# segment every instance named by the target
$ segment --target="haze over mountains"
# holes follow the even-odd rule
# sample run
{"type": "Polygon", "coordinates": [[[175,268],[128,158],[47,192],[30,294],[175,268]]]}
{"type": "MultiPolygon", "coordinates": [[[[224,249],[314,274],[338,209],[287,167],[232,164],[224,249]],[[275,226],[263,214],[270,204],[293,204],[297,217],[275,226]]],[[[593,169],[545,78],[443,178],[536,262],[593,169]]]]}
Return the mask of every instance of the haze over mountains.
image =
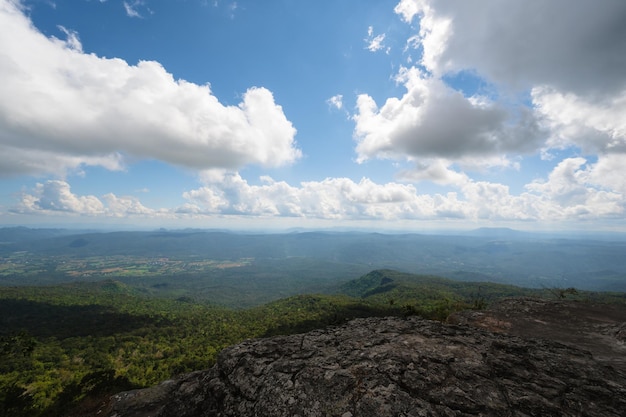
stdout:
{"type": "MultiPolygon", "coordinates": [[[[60,262],[92,257],[126,257],[146,259],[210,260],[217,262],[234,262],[237,267],[212,269],[204,278],[220,281],[217,285],[237,286],[237,281],[252,273],[272,287],[278,275],[289,290],[278,295],[324,290],[360,276],[374,269],[387,268],[411,273],[432,274],[463,281],[488,281],[530,287],[575,287],[579,289],[599,291],[626,291],[626,241],[622,235],[562,236],[557,237],[505,229],[479,229],[469,232],[435,235],[316,231],[268,234],[199,230],[121,232],[77,231],[57,229],[2,228],[0,232],[0,255],[6,265],[16,254],[47,261],[45,282],[62,282],[78,278],[63,273],[60,262]]],[[[0,284],[36,284],[45,278],[43,273],[11,274],[5,269],[0,277],[0,284]]],[[[115,271],[108,271],[107,276],[124,280],[124,276],[116,277],[115,271]]],[[[167,286],[184,285],[170,278],[167,286]]],[[[84,279],[102,279],[96,273],[84,279]]]]}

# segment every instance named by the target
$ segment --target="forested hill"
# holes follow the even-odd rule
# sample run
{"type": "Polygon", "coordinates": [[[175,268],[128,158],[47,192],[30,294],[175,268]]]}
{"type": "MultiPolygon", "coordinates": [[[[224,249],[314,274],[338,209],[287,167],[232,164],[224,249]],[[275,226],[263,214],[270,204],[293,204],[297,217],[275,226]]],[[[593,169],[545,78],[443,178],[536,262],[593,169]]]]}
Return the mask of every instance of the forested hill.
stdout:
{"type": "Polygon", "coordinates": [[[88,410],[111,393],[136,387],[150,386],[178,374],[212,366],[218,352],[225,347],[249,338],[301,332],[342,322],[357,317],[414,315],[443,320],[454,310],[483,308],[491,301],[503,296],[528,295],[551,297],[567,296],[587,300],[602,297],[605,301],[624,302],[624,294],[568,293],[527,289],[506,285],[482,283],[465,283],[432,276],[417,275],[388,270],[377,270],[342,285],[335,294],[314,294],[293,296],[248,309],[230,309],[185,297],[175,299],[150,296],[125,283],[113,280],[46,286],[0,287],[0,347],[2,351],[0,366],[0,416],[67,416],[70,410],[88,410]]]}

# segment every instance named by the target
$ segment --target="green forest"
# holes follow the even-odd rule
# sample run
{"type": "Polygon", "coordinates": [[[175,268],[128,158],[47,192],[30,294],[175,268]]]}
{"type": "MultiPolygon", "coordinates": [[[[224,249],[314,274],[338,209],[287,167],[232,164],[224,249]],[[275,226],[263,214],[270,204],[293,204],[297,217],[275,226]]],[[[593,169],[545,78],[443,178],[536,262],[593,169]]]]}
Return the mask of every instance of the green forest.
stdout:
{"type": "Polygon", "coordinates": [[[83,416],[111,394],[125,390],[153,385],[182,373],[210,367],[221,349],[244,339],[299,332],[340,323],[355,317],[390,315],[419,315],[426,318],[444,320],[451,312],[469,308],[480,309],[499,298],[509,296],[576,297],[582,300],[597,299],[612,302],[625,302],[624,293],[599,293],[529,289],[500,284],[463,282],[427,275],[418,275],[388,270],[376,270],[342,284],[334,294],[296,295],[249,308],[230,308],[186,297],[172,298],[157,297],[116,280],[71,283],[46,286],[0,286],[0,348],[2,352],[0,367],[0,416],[83,416]]]}

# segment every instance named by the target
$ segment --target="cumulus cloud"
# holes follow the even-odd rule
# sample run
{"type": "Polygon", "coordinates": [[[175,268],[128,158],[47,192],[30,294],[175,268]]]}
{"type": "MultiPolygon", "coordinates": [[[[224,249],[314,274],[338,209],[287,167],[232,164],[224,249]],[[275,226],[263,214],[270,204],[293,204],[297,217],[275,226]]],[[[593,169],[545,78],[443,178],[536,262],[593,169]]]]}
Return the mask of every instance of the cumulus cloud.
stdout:
{"type": "MultiPolygon", "coordinates": [[[[250,163],[268,167],[293,163],[302,155],[294,140],[296,131],[268,89],[253,86],[243,94],[241,103],[236,106],[225,106],[213,95],[209,85],[199,85],[176,79],[157,62],[143,61],[133,66],[120,59],[107,59],[83,52],[77,34],[66,28],[61,30],[67,39],[48,38],[35,29],[16,1],[0,0],[0,103],[0,151],[4,156],[15,152],[29,162],[12,173],[55,173],[83,164],[99,164],[108,168],[121,166],[121,156],[159,160],[194,169],[222,168],[237,169],[250,163]]],[[[0,173],[10,174],[15,164],[2,160],[0,173]]]]}
{"type": "Polygon", "coordinates": [[[101,201],[93,196],[83,196],[79,197],[71,193],[69,184],[63,181],[49,181],[44,184],[37,184],[33,195],[29,195],[26,200],[28,204],[25,208],[32,210],[88,214],[94,215],[104,213],[104,207],[101,201]]]}
{"type": "Polygon", "coordinates": [[[607,167],[600,165],[588,164],[586,159],[579,157],[575,158],[568,158],[560,162],[545,181],[536,181],[527,185],[527,189],[538,196],[538,201],[536,205],[541,211],[540,216],[558,220],[575,219],[599,218],[623,215],[626,204],[625,194],[606,189],[599,181],[598,170],[602,171],[607,167]]]}
{"type": "Polygon", "coordinates": [[[34,189],[23,193],[20,202],[11,212],[21,214],[31,214],[174,219],[197,219],[254,217],[263,219],[294,218],[320,220],[444,221],[449,220],[480,221],[562,221],[616,218],[623,215],[626,205],[625,180],[617,175],[614,179],[623,191],[610,191],[597,182],[617,161],[599,161],[591,164],[583,158],[568,158],[557,165],[546,179],[534,181],[526,185],[526,190],[518,195],[513,195],[507,185],[475,180],[457,172],[454,185],[458,191],[432,194],[420,193],[414,185],[394,182],[379,185],[366,177],[357,182],[347,178],[328,178],[324,180],[303,182],[296,186],[264,176],[259,185],[252,185],[237,173],[215,171],[205,176],[205,185],[182,194],[187,203],[177,207],[155,209],[147,207],[137,198],[132,196],[117,196],[111,193],[98,197],[91,195],[80,196],[72,193],[68,182],[58,180],[37,184],[34,189]]]}
{"type": "Polygon", "coordinates": [[[14,213],[25,214],[66,215],[89,216],[123,217],[134,216],[155,217],[167,213],[167,210],[155,210],[144,207],[137,198],[130,196],[123,196],[119,197],[111,193],[106,194],[101,198],[92,195],[80,196],[72,193],[69,183],[59,180],[50,180],[43,183],[38,183],[32,191],[23,193],[20,203],[10,211],[14,213]]]}
{"type": "Polygon", "coordinates": [[[552,134],[546,145],[547,148],[556,148],[560,149],[575,146],[588,154],[602,153],[600,154],[626,153],[626,99],[626,90],[619,94],[601,99],[591,100],[571,93],[567,94],[548,87],[537,87],[532,90],[532,99],[537,111],[552,134]]]}
{"type": "Polygon", "coordinates": [[[608,190],[612,190],[626,197],[626,175],[624,175],[624,167],[626,167],[626,154],[610,154],[601,156],[598,159],[593,165],[588,177],[590,183],[594,184],[599,188],[603,187],[608,190]]]}
{"type": "MultiPolygon", "coordinates": [[[[600,176],[611,164],[586,164],[586,160],[573,158],[564,161],[556,167],[546,180],[537,180],[527,185],[525,191],[518,195],[513,195],[507,185],[482,181],[475,181],[461,173],[450,174],[445,165],[440,166],[441,175],[454,177],[454,186],[460,191],[441,194],[421,194],[412,184],[391,183],[377,184],[365,177],[358,182],[345,178],[329,178],[322,181],[303,182],[298,187],[264,176],[262,185],[252,185],[235,173],[223,173],[222,177],[215,176],[202,187],[187,192],[182,196],[189,202],[176,210],[180,214],[202,216],[225,215],[251,215],[263,217],[298,217],[312,219],[351,220],[387,220],[391,221],[460,219],[472,221],[553,221],[608,218],[623,215],[626,202],[626,193],[606,190],[597,182],[600,176]]],[[[625,186],[626,181],[616,176],[616,180],[625,186]]]]}
{"type": "Polygon", "coordinates": [[[473,68],[485,77],[503,84],[529,88],[536,85],[550,85],[562,91],[580,94],[620,91],[626,87],[626,27],[623,23],[626,13],[626,3],[619,0],[610,0],[600,3],[557,0],[547,2],[539,0],[517,1],[485,0],[474,1],[400,0],[395,10],[407,23],[419,17],[419,34],[424,51],[422,62],[427,69],[438,75],[473,68]]]}
{"type": "Polygon", "coordinates": [[[626,133],[623,114],[626,109],[626,26],[622,23],[626,17],[626,3],[618,0],[609,0],[600,4],[559,0],[547,2],[536,0],[519,2],[492,0],[480,0],[476,2],[425,0],[401,0],[394,10],[407,22],[419,20],[419,31],[412,44],[423,49],[421,63],[433,76],[438,77],[469,70],[509,91],[531,91],[532,107],[552,132],[548,147],[577,146],[588,152],[623,152],[626,133]]]}
{"type": "MultiPolygon", "coordinates": [[[[471,162],[478,165],[482,159],[489,164],[498,158],[484,158],[511,153],[528,152],[534,150],[540,137],[540,127],[530,112],[523,111],[513,114],[503,106],[481,97],[467,97],[449,87],[439,79],[428,76],[414,67],[409,69],[403,67],[397,79],[406,87],[406,94],[400,98],[389,98],[380,109],[371,97],[363,93],[357,100],[357,112],[354,116],[358,161],[362,162],[369,158],[411,159],[425,162],[439,158],[471,162]]],[[[508,161],[504,157],[501,162],[508,165],[508,161]]]]}
{"type": "Polygon", "coordinates": [[[358,182],[345,178],[331,178],[321,181],[302,182],[298,187],[264,176],[262,185],[251,185],[237,173],[225,173],[221,179],[214,177],[212,181],[201,188],[187,192],[182,196],[190,202],[181,209],[186,212],[212,214],[249,214],[261,216],[301,217],[319,219],[390,219],[427,217],[433,214],[432,200],[431,196],[417,196],[414,186],[395,183],[377,184],[366,178],[358,182]]]}
{"type": "Polygon", "coordinates": [[[417,67],[400,69],[397,80],[406,87],[406,93],[400,98],[390,97],[379,107],[368,94],[358,96],[354,133],[358,162],[376,158],[415,161],[415,172],[400,173],[405,179],[428,180],[448,184],[458,183],[460,173],[453,166],[468,170],[482,169],[496,166],[520,169],[518,157],[538,153],[549,156],[552,149],[578,148],[586,155],[626,154],[626,28],[622,23],[626,15],[626,2],[611,0],[598,4],[582,2],[532,0],[521,2],[494,0],[481,0],[477,2],[426,0],[400,0],[394,11],[408,24],[416,23],[417,32],[408,39],[406,48],[413,48],[421,54],[417,67]],[[489,97],[469,96],[453,89],[447,80],[461,73],[470,73],[494,88],[489,97]]]}

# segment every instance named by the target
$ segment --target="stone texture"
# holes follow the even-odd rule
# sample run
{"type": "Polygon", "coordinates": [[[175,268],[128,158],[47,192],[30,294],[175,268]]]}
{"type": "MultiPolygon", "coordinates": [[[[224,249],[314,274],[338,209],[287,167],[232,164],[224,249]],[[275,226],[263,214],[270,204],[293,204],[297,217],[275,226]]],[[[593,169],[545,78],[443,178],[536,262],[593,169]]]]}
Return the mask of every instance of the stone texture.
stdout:
{"type": "Polygon", "coordinates": [[[448,320],[450,323],[466,325],[496,332],[505,333],[526,338],[538,338],[551,340],[591,352],[596,359],[606,365],[612,366],[626,372],[626,306],[622,304],[605,304],[581,301],[552,300],[532,298],[518,298],[503,299],[483,311],[474,311],[468,310],[453,314],[448,320]]]}
{"type": "Polygon", "coordinates": [[[247,341],[223,350],[214,368],[192,373],[152,388],[116,394],[98,414],[106,417],[294,416],[304,417],[331,416],[353,417],[366,416],[616,416],[626,416],[626,373],[595,359],[590,352],[549,340],[522,337],[485,330],[470,326],[445,324],[414,318],[378,318],[358,319],[341,326],[317,330],[304,334],[247,341]]]}

